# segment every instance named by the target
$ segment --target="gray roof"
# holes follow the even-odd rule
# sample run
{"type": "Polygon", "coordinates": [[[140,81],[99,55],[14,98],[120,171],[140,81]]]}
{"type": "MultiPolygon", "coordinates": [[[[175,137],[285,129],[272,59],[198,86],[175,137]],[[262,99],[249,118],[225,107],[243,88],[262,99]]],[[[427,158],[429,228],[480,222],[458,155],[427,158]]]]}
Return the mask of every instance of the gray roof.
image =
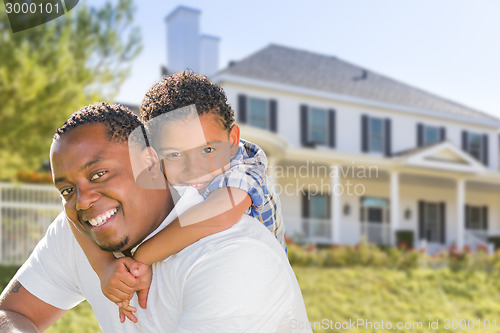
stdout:
{"type": "Polygon", "coordinates": [[[484,120],[500,121],[498,118],[466,106],[435,95],[379,74],[337,58],[297,49],[272,44],[220,71],[219,74],[228,74],[317,90],[332,93],[345,95],[398,105],[441,112],[484,120]]]}

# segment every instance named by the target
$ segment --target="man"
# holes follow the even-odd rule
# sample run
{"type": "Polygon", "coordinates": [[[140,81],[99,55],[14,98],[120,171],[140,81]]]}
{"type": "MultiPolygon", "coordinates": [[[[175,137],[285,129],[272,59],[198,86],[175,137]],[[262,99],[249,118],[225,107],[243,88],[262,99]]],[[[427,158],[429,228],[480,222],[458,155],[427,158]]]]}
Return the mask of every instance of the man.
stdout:
{"type": "MultiPolygon", "coordinates": [[[[140,123],[132,113],[122,107],[100,103],[82,109],[73,115],[56,134],[51,150],[51,160],[54,181],[63,198],[65,214],[61,214],[50,227],[46,235],[0,297],[0,332],[36,332],[45,330],[67,310],[85,299],[89,301],[104,332],[291,332],[293,327],[304,327],[307,319],[302,298],[297,282],[282,248],[267,229],[247,215],[231,229],[205,238],[164,261],[153,265],[153,277],[150,288],[147,309],[139,308],[136,314],[139,320],[137,324],[128,321],[123,324],[118,321],[116,305],[101,294],[99,281],[74,237],[66,220],[67,215],[88,236],[105,250],[128,252],[174,219],[175,215],[171,213],[173,205],[168,190],[148,190],[137,186],[131,169],[127,138],[140,123]],[[90,221],[100,220],[96,227],[90,221]]],[[[201,199],[194,188],[194,193],[187,191],[176,204],[176,212],[182,212],[201,199]]]]}

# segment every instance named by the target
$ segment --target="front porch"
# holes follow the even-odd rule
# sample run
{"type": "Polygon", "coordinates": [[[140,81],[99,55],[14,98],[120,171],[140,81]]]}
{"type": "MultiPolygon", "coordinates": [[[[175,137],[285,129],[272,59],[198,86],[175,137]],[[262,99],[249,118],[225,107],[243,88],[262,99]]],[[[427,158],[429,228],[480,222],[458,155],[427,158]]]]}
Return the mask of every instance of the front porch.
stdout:
{"type": "Polygon", "coordinates": [[[430,253],[453,246],[460,248],[467,246],[473,250],[480,246],[492,248],[487,239],[500,235],[500,174],[486,169],[477,161],[447,142],[413,154],[405,154],[391,158],[392,164],[378,163],[377,158],[372,165],[362,161],[350,161],[349,165],[338,161],[334,163],[289,161],[282,159],[278,165],[283,170],[290,167],[306,170],[304,175],[275,174],[279,189],[287,188],[289,193],[279,193],[283,204],[285,225],[289,236],[300,236],[307,242],[330,244],[356,244],[362,239],[381,245],[397,245],[397,231],[411,231],[414,247],[426,247],[430,253]]]}

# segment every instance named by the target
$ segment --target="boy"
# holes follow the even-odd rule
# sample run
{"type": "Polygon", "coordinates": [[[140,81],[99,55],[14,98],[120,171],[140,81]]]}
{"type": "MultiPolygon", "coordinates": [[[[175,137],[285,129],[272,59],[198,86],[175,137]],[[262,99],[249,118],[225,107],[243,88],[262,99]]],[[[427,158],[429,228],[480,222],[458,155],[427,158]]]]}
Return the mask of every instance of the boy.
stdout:
{"type": "MultiPolygon", "coordinates": [[[[239,139],[239,127],[234,124],[234,115],[221,88],[215,85],[203,76],[188,72],[170,75],[152,87],[146,95],[141,106],[141,114],[149,131],[144,139],[154,147],[169,185],[180,191],[196,189],[206,199],[185,212],[180,213],[177,219],[162,231],[139,246],[134,254],[134,259],[146,265],[150,265],[180,251],[202,238],[229,228],[246,212],[261,221],[276,237],[286,251],[279,199],[266,175],[267,158],[261,148],[239,139]]],[[[78,240],[99,277],[104,294],[115,303],[126,306],[121,307],[120,320],[125,320],[124,315],[134,321],[138,319],[130,312],[136,310],[127,304],[138,284],[148,278],[148,274],[140,273],[146,268],[128,259],[120,261],[101,251],[75,231],[78,240]]],[[[154,157],[149,169],[159,162],[154,157]]],[[[104,221],[91,221],[98,224],[104,221]]]]}

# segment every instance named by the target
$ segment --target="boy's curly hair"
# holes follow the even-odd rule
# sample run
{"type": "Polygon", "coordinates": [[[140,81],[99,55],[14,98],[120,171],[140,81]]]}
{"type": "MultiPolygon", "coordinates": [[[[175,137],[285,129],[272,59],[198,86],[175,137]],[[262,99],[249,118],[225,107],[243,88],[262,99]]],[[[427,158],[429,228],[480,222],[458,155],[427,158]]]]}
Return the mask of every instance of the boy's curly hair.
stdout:
{"type": "Polygon", "coordinates": [[[185,106],[195,104],[198,115],[211,114],[218,116],[222,125],[225,130],[230,131],[235,121],[234,116],[234,112],[231,107],[227,102],[227,98],[222,88],[211,82],[209,78],[203,75],[188,71],[184,71],[165,76],[157,83],[149,89],[144,98],[140,107],[140,111],[143,122],[150,120],[158,116],[185,106]]]}
{"type": "Polygon", "coordinates": [[[84,107],[72,114],[68,120],[59,128],[56,131],[53,137],[56,141],[66,134],[79,127],[84,125],[99,124],[104,124],[107,128],[108,137],[110,141],[123,143],[128,141],[128,138],[132,131],[142,124],[137,116],[134,114],[127,108],[118,104],[112,105],[102,102],[89,105],[84,107]]]}

